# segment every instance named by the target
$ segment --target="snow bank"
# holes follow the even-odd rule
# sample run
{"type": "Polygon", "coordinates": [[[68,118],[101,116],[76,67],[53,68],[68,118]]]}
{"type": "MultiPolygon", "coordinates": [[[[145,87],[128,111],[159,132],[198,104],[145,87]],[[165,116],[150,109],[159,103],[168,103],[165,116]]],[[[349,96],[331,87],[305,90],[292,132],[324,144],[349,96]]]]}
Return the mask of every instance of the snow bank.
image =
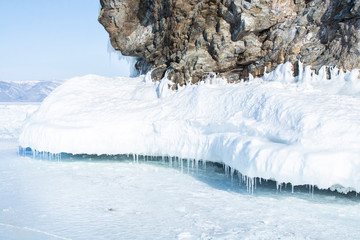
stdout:
{"type": "Polygon", "coordinates": [[[306,68],[298,78],[292,78],[290,65],[286,64],[261,79],[253,79],[249,82],[240,84],[203,84],[181,88],[176,92],[168,91],[168,84],[165,80],[156,85],[146,78],[108,78],[92,75],[71,79],[59,87],[46,98],[39,109],[27,122],[20,137],[20,145],[41,151],[56,153],[118,154],[165,155],[224,163],[250,177],[261,177],[267,179],[274,179],[279,182],[290,182],[296,185],[308,184],[316,185],[320,188],[328,188],[335,185],[360,190],[360,96],[351,86],[360,86],[356,71],[344,73],[335,69],[331,72],[335,77],[329,81],[321,80],[325,75],[311,73],[306,68]]]}

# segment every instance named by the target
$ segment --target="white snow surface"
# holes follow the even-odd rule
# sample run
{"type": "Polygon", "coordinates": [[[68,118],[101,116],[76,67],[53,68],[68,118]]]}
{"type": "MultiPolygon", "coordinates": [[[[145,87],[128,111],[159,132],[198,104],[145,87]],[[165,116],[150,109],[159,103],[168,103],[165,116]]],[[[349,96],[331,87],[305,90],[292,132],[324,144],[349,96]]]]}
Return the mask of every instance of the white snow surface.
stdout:
{"type": "Polygon", "coordinates": [[[223,163],[250,177],[261,177],[267,179],[274,179],[279,182],[290,182],[295,185],[311,184],[321,188],[328,188],[334,186],[342,186],[348,189],[360,190],[360,100],[359,96],[360,84],[357,70],[345,73],[333,68],[331,72],[332,80],[324,80],[326,71],[322,69],[318,75],[306,68],[297,78],[292,77],[291,64],[284,64],[262,78],[239,84],[226,84],[222,81],[211,79],[207,83],[183,87],[176,91],[169,90],[167,79],[157,83],[150,82],[148,77],[128,78],[108,78],[92,75],[70,79],[50,94],[27,122],[19,139],[20,146],[51,153],[96,154],[133,154],[159,156],[172,156],[223,163]]]}

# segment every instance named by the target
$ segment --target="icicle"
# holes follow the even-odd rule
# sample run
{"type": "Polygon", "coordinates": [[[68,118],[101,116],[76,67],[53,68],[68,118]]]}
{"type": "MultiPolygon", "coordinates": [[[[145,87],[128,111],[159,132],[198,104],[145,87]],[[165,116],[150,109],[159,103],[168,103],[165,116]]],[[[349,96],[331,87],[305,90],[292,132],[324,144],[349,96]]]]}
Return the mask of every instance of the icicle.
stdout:
{"type": "Polygon", "coordinates": [[[189,174],[190,160],[188,157],[187,162],[187,173],[189,174]]]}
{"type": "Polygon", "coordinates": [[[294,193],[294,186],[295,185],[291,184],[292,188],[292,193],[294,193]]]}
{"type": "Polygon", "coordinates": [[[245,177],[246,181],[246,187],[248,193],[249,191],[249,180],[247,176],[245,177]]]}
{"type": "Polygon", "coordinates": [[[252,186],[251,188],[252,192],[251,190],[253,196],[254,190],[254,188],[255,184],[254,186],[255,182],[254,179],[256,178],[251,178],[252,186]]]}
{"type": "Polygon", "coordinates": [[[249,193],[253,192],[252,191],[252,178],[248,177],[249,185],[249,193]]]}
{"type": "Polygon", "coordinates": [[[227,178],[229,175],[229,166],[225,164],[225,174],[227,178]]]}
{"type": "Polygon", "coordinates": [[[315,185],[312,185],[312,199],[314,196],[314,189],[315,185]]]}
{"type": "Polygon", "coordinates": [[[247,177],[248,181],[248,185],[249,187],[248,191],[250,194],[251,190],[251,178],[249,177],[247,177]]]}
{"type": "Polygon", "coordinates": [[[233,178],[233,177],[235,170],[234,168],[230,168],[230,174],[232,178],[233,178]]]}
{"type": "Polygon", "coordinates": [[[235,170],[232,168],[230,170],[231,180],[231,184],[233,187],[233,178],[235,170]]]}

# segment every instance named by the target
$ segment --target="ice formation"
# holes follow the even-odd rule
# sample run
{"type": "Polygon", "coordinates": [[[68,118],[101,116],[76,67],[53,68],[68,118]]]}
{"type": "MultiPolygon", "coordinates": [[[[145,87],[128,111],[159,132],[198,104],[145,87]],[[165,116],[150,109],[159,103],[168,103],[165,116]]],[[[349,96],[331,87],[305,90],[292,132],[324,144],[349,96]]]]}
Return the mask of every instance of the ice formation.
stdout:
{"type": "Polygon", "coordinates": [[[318,75],[307,68],[300,66],[301,74],[297,77],[293,77],[290,64],[284,64],[262,78],[239,84],[226,84],[220,80],[209,80],[205,83],[183,87],[176,91],[169,90],[168,85],[171,83],[164,79],[159,83],[150,82],[148,76],[135,78],[108,78],[92,75],[70,79],[50,94],[38,109],[26,123],[19,140],[21,146],[52,153],[95,154],[135,154],[157,156],[176,156],[183,159],[203,160],[223,163],[249,177],[259,177],[267,179],[274,179],[279,182],[290,182],[294,185],[310,184],[322,188],[336,187],[342,186],[348,189],[360,190],[360,83],[357,70],[345,73],[337,69],[330,70],[331,80],[326,80],[326,68],[321,69],[318,75]]]}

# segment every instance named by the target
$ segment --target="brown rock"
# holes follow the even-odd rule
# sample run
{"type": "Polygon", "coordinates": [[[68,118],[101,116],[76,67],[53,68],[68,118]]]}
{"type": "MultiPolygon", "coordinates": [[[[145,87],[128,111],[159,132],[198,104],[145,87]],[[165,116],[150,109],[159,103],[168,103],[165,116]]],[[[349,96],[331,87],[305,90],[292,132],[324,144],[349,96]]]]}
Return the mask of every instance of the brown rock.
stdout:
{"type": "Polygon", "coordinates": [[[255,76],[261,76],[265,71],[271,71],[278,65],[288,61],[296,64],[299,59],[306,65],[311,65],[316,70],[324,65],[335,66],[348,70],[360,67],[360,1],[332,0],[328,1],[314,0],[204,0],[101,0],[102,9],[99,17],[99,21],[109,33],[112,45],[124,55],[135,56],[139,59],[137,67],[140,71],[146,71],[152,68],[152,78],[159,81],[168,70],[168,78],[174,82],[181,85],[196,82],[202,79],[210,72],[215,72],[233,82],[245,79],[251,74],[255,76]]]}

